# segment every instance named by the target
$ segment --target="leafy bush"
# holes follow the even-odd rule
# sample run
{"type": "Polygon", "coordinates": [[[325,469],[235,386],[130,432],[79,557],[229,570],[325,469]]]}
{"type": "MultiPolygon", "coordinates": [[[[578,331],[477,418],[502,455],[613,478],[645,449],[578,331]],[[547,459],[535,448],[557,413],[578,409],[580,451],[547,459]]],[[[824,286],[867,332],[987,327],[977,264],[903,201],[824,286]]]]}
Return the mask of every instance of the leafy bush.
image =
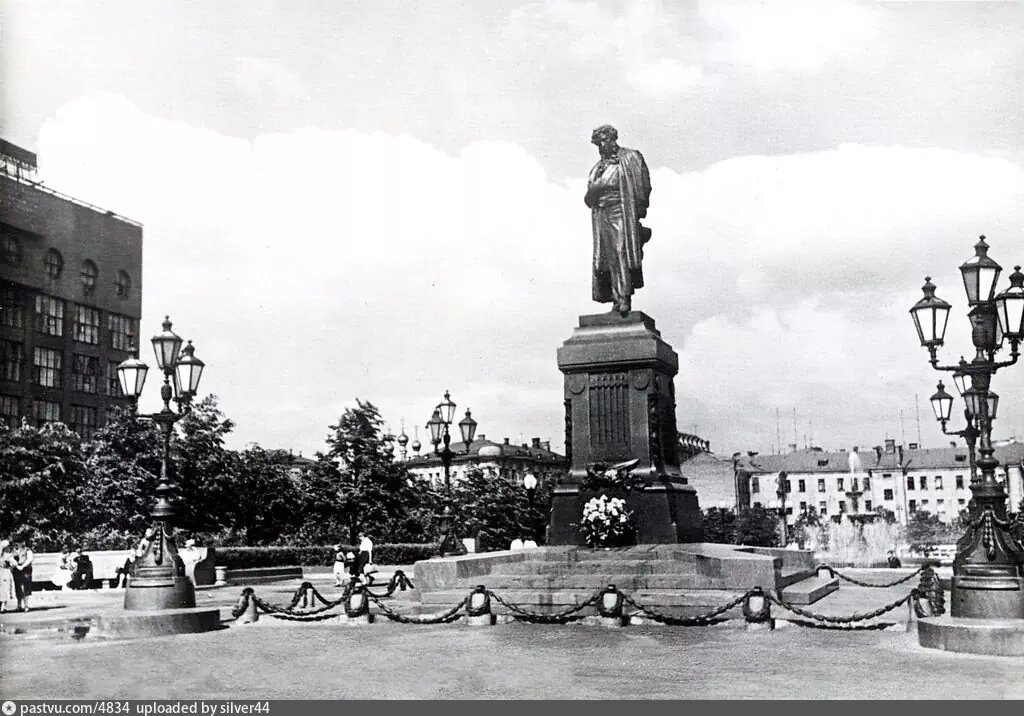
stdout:
{"type": "MultiPolygon", "coordinates": [[[[216,547],[216,562],[218,566],[223,566],[234,569],[282,566],[333,566],[335,550],[331,545],[313,546],[245,547],[216,547]]],[[[408,564],[437,555],[437,546],[433,544],[400,543],[375,545],[373,551],[374,562],[378,564],[408,564]]],[[[356,552],[358,547],[343,544],[342,550],[356,552]]]]}
{"type": "Polygon", "coordinates": [[[733,510],[714,507],[703,510],[703,518],[704,542],[727,544],[734,544],[734,522],[735,518],[733,510]]]}

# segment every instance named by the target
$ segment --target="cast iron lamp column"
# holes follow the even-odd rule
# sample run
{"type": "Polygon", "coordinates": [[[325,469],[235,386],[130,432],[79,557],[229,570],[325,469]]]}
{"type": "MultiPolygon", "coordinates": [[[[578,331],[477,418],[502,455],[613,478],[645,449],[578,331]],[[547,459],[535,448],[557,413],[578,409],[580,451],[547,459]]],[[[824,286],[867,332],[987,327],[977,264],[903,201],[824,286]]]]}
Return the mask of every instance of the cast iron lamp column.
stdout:
{"type": "Polygon", "coordinates": [[[535,497],[535,493],[538,482],[536,477],[532,473],[528,471],[523,476],[522,482],[527,494],[528,508],[527,516],[528,528],[526,531],[529,539],[536,541],[536,532],[535,521],[533,517],[533,510],[535,497]]]}
{"type": "MultiPolygon", "coordinates": [[[[446,502],[440,520],[440,527],[442,534],[439,550],[440,556],[466,554],[466,548],[456,535],[452,519],[453,495],[450,477],[450,467],[455,454],[450,449],[450,435],[449,428],[454,417],[456,405],[450,399],[450,395],[447,390],[444,395],[444,401],[436,407],[427,426],[430,431],[434,451],[441,459],[444,471],[446,502]],[[438,447],[443,441],[443,450],[438,451],[438,447]]],[[[475,434],[477,425],[468,408],[464,419],[458,423],[466,449],[465,455],[470,453],[470,446],[475,434]]]]}
{"type": "MultiPolygon", "coordinates": [[[[204,365],[195,355],[190,342],[182,351],[182,339],[172,332],[170,319],[166,316],[161,332],[152,339],[158,367],[165,374],[160,396],[164,406],[160,412],[143,417],[152,420],[160,428],[162,440],[161,470],[156,488],[156,502],[151,513],[154,534],[142,555],[136,560],[132,577],[126,590],[124,606],[125,610],[151,610],[195,607],[194,586],[185,574],[184,565],[177,553],[173,524],[177,512],[174,502],[174,487],[169,470],[171,438],[174,424],[190,411],[192,397],[196,394],[204,365]],[[170,407],[172,399],[177,403],[179,410],[176,414],[170,407]]],[[[149,367],[135,355],[118,365],[118,375],[124,395],[138,399],[141,395],[149,367]]]]}
{"type": "MultiPolygon", "coordinates": [[[[924,297],[910,310],[922,346],[928,349],[932,368],[971,379],[971,387],[963,391],[969,425],[961,434],[970,446],[972,439],[977,439],[979,456],[976,463],[981,475],[972,480],[971,490],[976,507],[966,533],[958,542],[953,568],[951,615],[955,617],[986,618],[1024,618],[1024,548],[1014,537],[1006,520],[1006,490],[996,481],[995,470],[999,463],[993,456],[991,433],[999,398],[990,390],[992,377],[998,370],[1015,364],[1019,357],[1019,344],[1024,335],[1024,275],[1016,265],[1008,289],[995,296],[995,289],[1001,267],[987,255],[988,246],[983,235],[975,246],[976,253],[960,267],[969,303],[975,358],[969,363],[962,360],[957,366],[940,366],[936,350],[943,345],[950,305],[935,296],[935,287],[928,276],[923,289],[924,297]],[[1005,337],[1010,341],[1010,361],[996,361],[994,357],[1005,337]]],[[[953,399],[941,388],[930,400],[944,430],[952,408],[953,399]]]]}

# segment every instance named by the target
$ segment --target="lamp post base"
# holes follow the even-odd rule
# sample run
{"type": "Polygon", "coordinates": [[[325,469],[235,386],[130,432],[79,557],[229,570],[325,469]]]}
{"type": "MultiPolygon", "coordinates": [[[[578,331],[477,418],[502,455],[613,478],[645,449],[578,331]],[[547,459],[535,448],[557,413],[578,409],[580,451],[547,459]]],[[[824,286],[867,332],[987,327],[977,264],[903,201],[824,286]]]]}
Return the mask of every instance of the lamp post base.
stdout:
{"type": "Polygon", "coordinates": [[[440,556],[458,556],[467,554],[468,552],[464,544],[458,539],[453,531],[446,531],[442,539],[439,549],[440,556]]]}
{"type": "Polygon", "coordinates": [[[954,576],[951,583],[951,596],[950,613],[951,617],[982,619],[1024,619],[1024,578],[1004,576],[994,577],[966,576],[954,576]]]}
{"type": "Polygon", "coordinates": [[[129,611],[147,611],[192,608],[196,607],[194,587],[188,577],[171,574],[164,577],[148,577],[132,579],[125,591],[124,610],[129,611]]]}

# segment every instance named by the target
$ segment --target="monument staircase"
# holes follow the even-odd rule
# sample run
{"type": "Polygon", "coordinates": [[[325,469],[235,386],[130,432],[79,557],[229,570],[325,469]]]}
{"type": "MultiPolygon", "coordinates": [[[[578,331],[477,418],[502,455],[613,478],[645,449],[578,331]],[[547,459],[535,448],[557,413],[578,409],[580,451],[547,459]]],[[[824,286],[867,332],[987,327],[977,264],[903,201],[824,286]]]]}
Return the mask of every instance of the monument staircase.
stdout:
{"type": "MultiPolygon", "coordinates": [[[[795,604],[810,604],[838,588],[838,580],[826,575],[819,578],[814,572],[813,554],[806,552],[703,543],[645,545],[604,550],[565,546],[492,553],[418,562],[414,570],[423,608],[441,608],[455,604],[480,583],[507,601],[534,611],[558,612],[583,602],[611,583],[642,605],[676,616],[696,616],[723,605],[757,585],[795,604]]],[[[503,611],[501,604],[493,604],[495,611],[503,611]]]]}

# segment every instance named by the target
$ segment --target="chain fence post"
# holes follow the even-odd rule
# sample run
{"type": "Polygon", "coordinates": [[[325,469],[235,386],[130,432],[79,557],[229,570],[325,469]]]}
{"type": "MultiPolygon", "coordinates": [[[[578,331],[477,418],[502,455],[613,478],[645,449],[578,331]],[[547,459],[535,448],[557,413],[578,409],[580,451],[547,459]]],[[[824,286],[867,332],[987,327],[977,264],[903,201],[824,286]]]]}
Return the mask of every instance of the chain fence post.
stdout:
{"type": "Polygon", "coordinates": [[[623,594],[618,590],[614,584],[609,584],[600,594],[597,602],[597,606],[602,625],[608,627],[621,627],[628,623],[628,618],[623,613],[623,594]]]}
{"type": "Polygon", "coordinates": [[[466,607],[467,617],[467,624],[471,626],[490,626],[496,624],[496,617],[491,610],[490,596],[485,585],[477,585],[473,591],[469,595],[466,607]]]}
{"type": "Polygon", "coordinates": [[[242,591],[233,613],[236,617],[237,623],[242,624],[249,624],[258,622],[259,618],[254,591],[252,587],[247,587],[242,591]]]}
{"type": "Polygon", "coordinates": [[[763,589],[758,586],[748,592],[743,602],[742,610],[746,623],[746,630],[774,630],[775,622],[771,615],[771,604],[763,589]]]}
{"type": "Polygon", "coordinates": [[[360,584],[355,584],[345,600],[344,605],[345,613],[343,617],[339,614],[339,621],[349,624],[369,624],[374,621],[373,616],[369,609],[369,601],[364,586],[360,584]]]}

